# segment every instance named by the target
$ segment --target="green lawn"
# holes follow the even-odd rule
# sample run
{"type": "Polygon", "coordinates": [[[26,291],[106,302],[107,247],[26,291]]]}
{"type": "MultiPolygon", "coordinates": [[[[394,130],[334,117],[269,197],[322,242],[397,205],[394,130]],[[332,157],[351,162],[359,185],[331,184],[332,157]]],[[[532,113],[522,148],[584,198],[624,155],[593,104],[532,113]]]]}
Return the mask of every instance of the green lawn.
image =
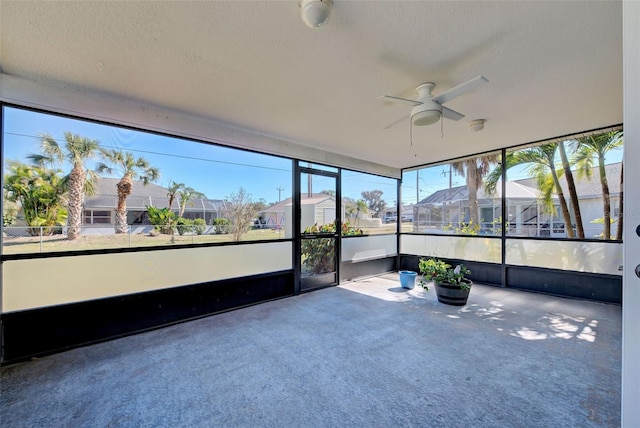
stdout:
{"type": "MultiPolygon", "coordinates": [[[[172,245],[230,242],[232,241],[231,235],[226,234],[216,235],[158,235],[154,236],[147,234],[110,234],[106,235],[83,235],[71,242],[61,235],[46,236],[41,239],[37,237],[3,237],[3,255],[15,254],[87,250],[100,249],[159,246],[172,245]]],[[[256,229],[245,233],[242,237],[242,241],[272,240],[284,238],[284,230],[256,229]]],[[[393,223],[374,228],[363,228],[363,232],[370,235],[379,234],[395,233],[397,224],[393,223]]],[[[402,224],[404,229],[406,224],[402,224]]]]}
{"type": "MultiPolygon", "coordinates": [[[[39,237],[3,238],[3,254],[14,254],[67,251],[101,249],[157,246],[224,242],[231,242],[231,235],[226,234],[222,235],[162,235],[152,236],[148,234],[118,234],[120,235],[112,234],[108,235],[82,235],[74,241],[70,241],[59,235],[44,237],[41,242],[39,237]]],[[[265,230],[251,230],[242,236],[242,241],[268,240],[284,238],[284,231],[265,230]]]]}

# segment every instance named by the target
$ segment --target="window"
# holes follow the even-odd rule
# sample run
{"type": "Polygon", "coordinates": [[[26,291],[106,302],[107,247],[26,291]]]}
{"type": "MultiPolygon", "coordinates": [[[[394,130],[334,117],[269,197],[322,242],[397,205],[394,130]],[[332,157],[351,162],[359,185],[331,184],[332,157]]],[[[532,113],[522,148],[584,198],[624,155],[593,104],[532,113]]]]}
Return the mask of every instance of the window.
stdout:
{"type": "Polygon", "coordinates": [[[517,236],[580,239],[621,239],[621,232],[618,228],[617,216],[619,212],[623,138],[620,128],[606,131],[571,137],[544,144],[508,151],[506,156],[507,178],[507,197],[509,209],[509,236],[517,236]],[[604,171],[602,178],[600,171],[604,171]]]}
{"type": "Polygon", "coordinates": [[[285,215],[287,205],[291,205],[293,162],[289,159],[113,126],[10,107],[3,107],[4,200],[3,229],[7,238],[3,240],[3,253],[65,251],[136,246],[171,245],[285,239],[283,230],[288,220],[285,215]],[[82,168],[95,174],[95,180],[83,190],[76,201],[70,199],[63,182],[74,166],[69,161],[49,162],[47,147],[56,142],[66,154],[70,146],[87,140],[92,147],[92,154],[81,161],[82,168]],[[86,239],[76,240],[82,234],[86,239]],[[82,207],[74,213],[74,207],[82,207]]]}
{"type": "Polygon", "coordinates": [[[397,180],[365,173],[342,170],[342,203],[344,220],[351,226],[362,230],[364,234],[377,234],[396,233],[398,221],[410,222],[413,215],[411,206],[403,206],[399,216],[397,212],[397,180]]]}
{"type": "Polygon", "coordinates": [[[495,171],[500,161],[500,152],[493,152],[476,157],[462,159],[446,164],[431,166],[404,172],[402,182],[402,202],[404,206],[412,206],[413,210],[412,224],[410,228],[403,227],[402,232],[467,235],[500,235],[501,219],[501,188],[496,185],[501,173],[495,171]]]}
{"type": "Polygon", "coordinates": [[[111,211],[99,211],[85,210],[83,214],[83,224],[111,224],[111,211]]]}

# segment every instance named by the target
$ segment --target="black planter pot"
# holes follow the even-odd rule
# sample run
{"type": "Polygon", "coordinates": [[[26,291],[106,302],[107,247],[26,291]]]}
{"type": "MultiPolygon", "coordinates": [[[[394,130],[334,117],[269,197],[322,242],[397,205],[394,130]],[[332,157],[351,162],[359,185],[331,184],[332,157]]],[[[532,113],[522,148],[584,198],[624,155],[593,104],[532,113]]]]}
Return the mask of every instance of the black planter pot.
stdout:
{"type": "Polygon", "coordinates": [[[468,284],[469,288],[461,288],[459,284],[441,283],[435,283],[437,297],[439,302],[456,306],[462,306],[466,305],[472,283],[470,280],[464,280],[465,283],[468,284]]]}

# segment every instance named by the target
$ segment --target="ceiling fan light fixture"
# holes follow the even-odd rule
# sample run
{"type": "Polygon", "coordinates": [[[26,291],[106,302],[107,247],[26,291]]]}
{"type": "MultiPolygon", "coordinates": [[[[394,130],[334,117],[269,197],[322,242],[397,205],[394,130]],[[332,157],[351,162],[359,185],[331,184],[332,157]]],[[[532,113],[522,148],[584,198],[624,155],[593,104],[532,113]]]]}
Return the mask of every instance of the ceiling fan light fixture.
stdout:
{"type": "Polygon", "coordinates": [[[440,120],[441,114],[441,106],[434,102],[425,101],[425,102],[418,105],[413,108],[411,112],[411,122],[416,126],[427,126],[435,123],[440,120]]]}
{"type": "Polygon", "coordinates": [[[412,115],[412,123],[416,126],[426,126],[435,123],[439,120],[441,115],[440,111],[436,110],[424,110],[412,115]]]}
{"type": "Polygon", "coordinates": [[[332,0],[302,0],[300,3],[302,21],[310,28],[317,29],[325,25],[328,20],[330,13],[332,0]]]}
{"type": "Polygon", "coordinates": [[[477,119],[469,122],[469,129],[473,132],[478,132],[484,129],[485,119],[477,119]]]}

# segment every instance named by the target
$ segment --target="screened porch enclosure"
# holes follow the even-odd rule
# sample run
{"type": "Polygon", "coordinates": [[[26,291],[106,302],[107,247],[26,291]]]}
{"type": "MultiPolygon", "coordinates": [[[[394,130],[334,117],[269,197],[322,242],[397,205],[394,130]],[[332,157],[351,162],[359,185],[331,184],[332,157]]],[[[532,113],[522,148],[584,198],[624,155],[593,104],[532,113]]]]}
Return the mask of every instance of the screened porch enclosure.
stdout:
{"type": "MultiPolygon", "coordinates": [[[[30,124],[53,121],[59,129],[84,130],[110,146],[118,143],[109,137],[115,133],[129,135],[127,151],[133,148],[172,178],[145,183],[141,178],[132,180],[131,193],[126,196],[126,235],[115,234],[120,177],[99,177],[95,192],[84,196],[79,239],[69,239],[66,216],[46,226],[36,226],[21,187],[5,187],[2,251],[3,265],[3,324],[5,329],[6,361],[14,361],[206,315],[400,269],[416,270],[419,257],[436,257],[470,266],[475,282],[614,303],[621,303],[622,242],[594,238],[568,240],[558,192],[551,195],[552,208],[543,205],[540,191],[529,178],[506,182],[504,195],[500,181],[492,192],[481,186],[472,193],[466,185],[445,180],[442,188],[416,202],[409,196],[425,192],[407,189],[414,183],[437,186],[434,171],[443,169],[440,165],[420,167],[422,180],[413,179],[415,168],[404,171],[402,179],[253,152],[111,125],[4,105],[3,154],[13,161],[3,174],[9,186],[26,170],[36,175],[44,172],[28,164],[28,154],[37,151],[41,140],[30,124]],[[77,317],[89,320],[75,335],[63,333],[77,329],[77,317]],[[168,216],[160,223],[150,215],[162,211],[168,216]],[[470,200],[476,199],[477,219],[474,224],[470,200]],[[150,151],[150,138],[165,151],[150,151]],[[204,221],[201,230],[188,223],[197,219],[204,221]],[[392,213],[402,212],[402,218],[388,221],[392,213]],[[295,185],[296,167],[304,171],[295,185]],[[131,315],[124,321],[117,314],[124,311],[131,315]],[[330,282],[318,279],[331,274],[330,282]],[[71,271],[81,272],[76,276],[65,275],[71,271]],[[195,156],[182,156],[187,149],[195,156]],[[32,121],[17,120],[23,115],[32,121]]],[[[48,207],[66,209],[67,200],[62,198],[48,207]]],[[[598,195],[583,193],[581,201],[598,199],[598,195]]],[[[614,164],[606,170],[612,177],[620,171],[614,164]]],[[[583,188],[593,189],[595,185],[587,180],[583,188]]],[[[613,205],[618,194],[612,183],[613,205]]]]}

